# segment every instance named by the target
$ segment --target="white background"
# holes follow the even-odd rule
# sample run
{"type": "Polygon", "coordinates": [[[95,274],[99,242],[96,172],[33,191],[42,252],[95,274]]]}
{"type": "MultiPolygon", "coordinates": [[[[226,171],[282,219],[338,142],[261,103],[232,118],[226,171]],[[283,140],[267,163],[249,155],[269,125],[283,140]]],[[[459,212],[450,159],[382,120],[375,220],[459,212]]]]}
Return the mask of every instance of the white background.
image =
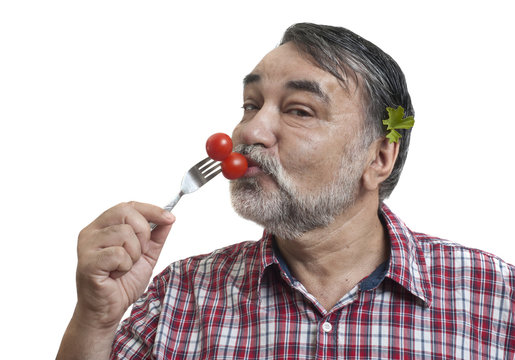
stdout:
{"type": "MultiPolygon", "coordinates": [[[[417,114],[409,157],[400,183],[387,203],[412,228],[494,253],[515,264],[515,236],[512,230],[515,198],[513,175],[514,155],[514,21],[508,2],[440,1],[424,2],[400,1],[188,1],[18,1],[0,2],[0,147],[1,295],[0,300],[2,357],[21,359],[53,359],[75,302],[76,237],[81,229],[107,208],[122,201],[135,200],[163,205],[177,192],[183,173],[204,155],[204,142],[210,134],[220,131],[230,133],[241,116],[241,80],[279,41],[284,30],[295,22],[307,21],[347,27],[375,43],[395,58],[405,72],[417,114]]],[[[228,196],[228,181],[220,177],[198,192],[182,199],[175,211],[177,221],[155,271],[178,259],[209,251],[239,241],[259,238],[262,230],[232,213],[228,196]]]]}

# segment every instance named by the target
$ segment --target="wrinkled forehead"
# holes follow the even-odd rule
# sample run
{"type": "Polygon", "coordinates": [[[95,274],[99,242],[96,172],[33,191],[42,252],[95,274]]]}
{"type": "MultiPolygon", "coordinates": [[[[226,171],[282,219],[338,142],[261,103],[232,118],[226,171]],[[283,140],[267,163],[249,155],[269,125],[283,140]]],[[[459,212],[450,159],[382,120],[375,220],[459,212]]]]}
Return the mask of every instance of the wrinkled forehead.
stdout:
{"type": "Polygon", "coordinates": [[[358,95],[360,82],[359,76],[349,68],[347,71],[341,71],[336,75],[326,69],[320,64],[310,55],[297,46],[292,42],[286,42],[267,53],[251,72],[244,78],[243,82],[244,86],[249,84],[258,80],[281,80],[285,82],[295,80],[306,80],[319,82],[323,86],[327,88],[327,91],[345,90],[348,95],[358,95]]]}

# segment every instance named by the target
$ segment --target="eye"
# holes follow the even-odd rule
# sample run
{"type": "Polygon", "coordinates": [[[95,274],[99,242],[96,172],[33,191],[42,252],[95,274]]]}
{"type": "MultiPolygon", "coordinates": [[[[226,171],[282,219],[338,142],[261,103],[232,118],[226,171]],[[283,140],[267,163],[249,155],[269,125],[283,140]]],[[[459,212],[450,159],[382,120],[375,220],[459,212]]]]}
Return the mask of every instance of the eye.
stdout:
{"type": "Polygon", "coordinates": [[[259,108],[255,105],[251,103],[244,103],[242,107],[242,108],[245,112],[250,111],[258,110],[259,108]]]}
{"type": "Polygon", "coordinates": [[[312,115],[307,111],[300,109],[291,109],[293,110],[289,110],[289,113],[296,116],[301,117],[311,117],[312,115]]]}
{"type": "Polygon", "coordinates": [[[285,106],[284,111],[285,113],[298,118],[306,118],[315,117],[316,113],[314,109],[310,106],[304,103],[300,103],[296,102],[289,105],[285,106]]]}

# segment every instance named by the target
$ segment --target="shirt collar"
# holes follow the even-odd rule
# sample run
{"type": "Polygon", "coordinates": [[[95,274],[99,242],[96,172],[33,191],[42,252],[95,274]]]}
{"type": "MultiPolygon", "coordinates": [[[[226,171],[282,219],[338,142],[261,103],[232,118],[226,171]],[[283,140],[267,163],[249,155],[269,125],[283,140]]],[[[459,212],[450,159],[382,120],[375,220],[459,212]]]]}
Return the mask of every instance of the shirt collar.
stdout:
{"type": "Polygon", "coordinates": [[[431,305],[432,291],[425,260],[424,254],[417,241],[413,232],[383,203],[379,212],[388,233],[390,244],[390,262],[388,271],[385,275],[402,286],[411,293],[423,301],[428,308],[431,305]]]}
{"type": "MultiPolygon", "coordinates": [[[[390,257],[387,272],[384,271],[384,267],[376,270],[377,275],[384,275],[392,280],[396,282],[422,301],[429,307],[431,303],[432,292],[423,251],[419,246],[413,233],[384,203],[379,210],[379,215],[388,234],[390,242],[390,257]]],[[[273,239],[273,235],[269,233],[265,230],[261,242],[261,268],[258,288],[260,287],[264,271],[270,266],[276,264],[281,270],[285,272],[286,277],[291,280],[288,267],[282,264],[274,250],[273,239]]],[[[363,280],[361,286],[362,289],[371,287],[369,283],[370,277],[363,280]]],[[[380,281],[376,281],[378,286],[380,281]]]]}
{"type": "Polygon", "coordinates": [[[262,277],[264,270],[268,267],[274,264],[280,264],[275,254],[274,250],[273,239],[273,235],[265,230],[262,237],[261,242],[261,277],[262,277]]]}

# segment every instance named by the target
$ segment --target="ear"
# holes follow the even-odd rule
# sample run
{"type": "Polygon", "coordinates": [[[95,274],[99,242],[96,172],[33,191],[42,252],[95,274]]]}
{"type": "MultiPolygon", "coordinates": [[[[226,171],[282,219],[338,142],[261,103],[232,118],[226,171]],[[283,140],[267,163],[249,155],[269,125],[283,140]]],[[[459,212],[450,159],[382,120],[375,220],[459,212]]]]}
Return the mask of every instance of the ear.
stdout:
{"type": "Polygon", "coordinates": [[[373,191],[377,190],[382,182],[388,178],[392,171],[399,152],[399,143],[395,142],[391,143],[387,138],[381,137],[383,138],[378,139],[371,144],[369,148],[368,161],[368,166],[364,169],[363,178],[363,185],[366,190],[373,191]]]}

